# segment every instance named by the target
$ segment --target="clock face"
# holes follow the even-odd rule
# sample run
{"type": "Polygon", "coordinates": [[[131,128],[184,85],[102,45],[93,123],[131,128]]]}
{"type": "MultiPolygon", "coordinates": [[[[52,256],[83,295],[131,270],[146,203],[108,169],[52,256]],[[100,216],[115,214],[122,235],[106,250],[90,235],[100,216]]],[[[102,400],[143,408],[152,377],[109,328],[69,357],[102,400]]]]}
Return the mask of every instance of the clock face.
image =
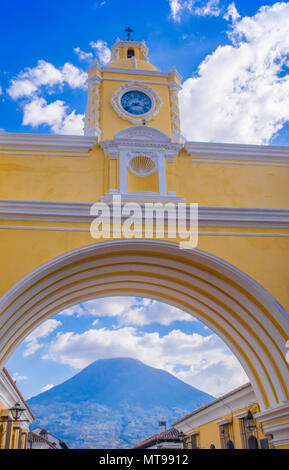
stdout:
{"type": "Polygon", "coordinates": [[[143,92],[136,90],[130,90],[122,95],[121,100],[121,105],[124,110],[129,113],[133,115],[142,115],[148,113],[151,109],[153,105],[151,98],[143,92]]]}

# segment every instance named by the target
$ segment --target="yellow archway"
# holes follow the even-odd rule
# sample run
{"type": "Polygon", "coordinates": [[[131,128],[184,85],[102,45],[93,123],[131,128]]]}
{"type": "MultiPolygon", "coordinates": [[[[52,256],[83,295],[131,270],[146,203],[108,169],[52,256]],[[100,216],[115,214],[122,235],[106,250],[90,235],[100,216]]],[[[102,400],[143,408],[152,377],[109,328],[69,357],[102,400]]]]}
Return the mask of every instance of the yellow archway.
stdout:
{"type": "Polygon", "coordinates": [[[285,357],[286,340],[289,335],[289,322],[288,315],[272,296],[252,279],[233,266],[214,256],[198,250],[180,250],[177,244],[163,241],[123,240],[116,240],[83,247],[58,257],[38,268],[21,280],[6,293],[0,301],[0,366],[2,366],[15,349],[27,335],[43,321],[69,306],[93,298],[117,295],[134,295],[147,297],[162,301],[180,308],[204,322],[224,340],[239,360],[250,380],[261,408],[265,414],[271,409],[283,409],[285,404],[288,415],[289,383],[289,367],[285,357]]]}

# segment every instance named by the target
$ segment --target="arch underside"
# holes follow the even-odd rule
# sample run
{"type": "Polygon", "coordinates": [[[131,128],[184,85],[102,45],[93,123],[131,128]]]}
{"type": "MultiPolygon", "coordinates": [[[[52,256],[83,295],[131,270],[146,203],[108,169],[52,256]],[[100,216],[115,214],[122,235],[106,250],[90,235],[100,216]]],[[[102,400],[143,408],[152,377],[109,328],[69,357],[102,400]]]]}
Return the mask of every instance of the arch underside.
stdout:
{"type": "Polygon", "coordinates": [[[133,240],[117,240],[88,246],[63,255],[38,268],[20,281],[5,294],[0,300],[0,367],[4,364],[19,344],[42,322],[71,305],[95,298],[125,295],[147,297],[178,307],[202,321],[222,338],[241,363],[251,382],[261,409],[289,400],[289,366],[285,359],[286,349],[286,342],[289,336],[289,316],[271,295],[253,280],[229,264],[213,256],[198,250],[180,250],[177,244],[168,242],[133,240]]]}

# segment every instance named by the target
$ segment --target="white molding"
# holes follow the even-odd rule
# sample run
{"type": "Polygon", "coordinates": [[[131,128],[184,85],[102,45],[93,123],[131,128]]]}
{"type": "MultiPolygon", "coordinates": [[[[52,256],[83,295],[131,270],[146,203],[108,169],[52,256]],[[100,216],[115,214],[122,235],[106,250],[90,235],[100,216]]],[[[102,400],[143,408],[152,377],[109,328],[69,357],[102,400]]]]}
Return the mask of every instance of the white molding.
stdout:
{"type": "Polygon", "coordinates": [[[228,424],[231,424],[232,422],[232,417],[228,418],[224,418],[215,422],[215,425],[216,423],[219,427],[220,426],[228,424]]]}
{"type": "MultiPolygon", "coordinates": [[[[4,150],[17,150],[15,149],[39,152],[47,151],[54,152],[73,152],[73,154],[80,153],[88,153],[90,149],[96,145],[96,139],[87,136],[57,135],[49,134],[45,135],[41,134],[9,133],[0,133],[0,151],[4,152],[4,150]]],[[[64,158],[67,155],[63,154],[64,158]]]]}
{"type": "Polygon", "coordinates": [[[0,298],[1,324],[1,365],[25,337],[42,322],[67,307],[79,301],[83,301],[119,292],[120,280],[124,281],[121,294],[126,296],[130,289],[134,288],[134,295],[152,298],[164,301],[189,313],[203,321],[223,339],[239,360],[250,380],[261,409],[267,409],[263,389],[272,407],[287,399],[284,384],[289,381],[289,375],[284,356],[285,344],[282,348],[283,335],[289,333],[289,322],[287,313],[269,293],[255,281],[237,268],[214,256],[196,249],[182,251],[177,244],[172,242],[137,239],[100,242],[64,254],[37,268],[14,285],[0,298]],[[254,370],[249,366],[254,363],[254,370]],[[279,324],[278,330],[274,322],[279,324]],[[283,376],[284,383],[279,378],[283,376]]]}
{"type": "MultiPolygon", "coordinates": [[[[148,84],[164,85],[168,86],[168,82],[164,82],[147,80],[140,80],[134,79],[133,81],[139,84],[148,84]]],[[[132,80],[133,79],[117,78],[107,77],[103,77],[102,76],[101,81],[107,81],[126,82],[131,82],[132,80]]]]}
{"type": "MultiPolygon", "coordinates": [[[[197,231],[199,232],[178,231],[178,235],[190,235],[222,237],[226,236],[233,237],[255,237],[264,238],[268,237],[273,238],[289,238],[289,234],[279,233],[276,232],[272,233],[246,232],[209,232],[197,231]]],[[[51,226],[7,225],[0,225],[0,230],[22,230],[41,231],[86,232],[90,232],[90,228],[64,227],[59,226],[55,227],[51,226]]],[[[161,233],[161,238],[163,238],[163,233],[168,236],[171,235],[175,239],[175,231],[166,230],[159,232],[154,230],[146,231],[146,234],[154,237],[161,233]]],[[[142,197],[138,198],[134,197],[131,199],[127,198],[126,202],[142,202],[144,198],[142,197]]],[[[155,200],[152,202],[159,202],[163,203],[176,201],[169,200],[168,201],[165,196],[155,200]]],[[[106,200],[105,195],[101,201],[104,202],[111,202],[110,194],[109,192],[106,200]]],[[[143,235],[143,230],[134,230],[134,234],[139,234],[141,239],[143,235]]],[[[119,230],[113,231],[113,228],[110,233],[119,235],[119,230]]],[[[123,232],[123,234],[131,232],[123,232]]]]}
{"type": "Polygon", "coordinates": [[[154,70],[143,69],[125,68],[116,67],[104,66],[101,70],[102,73],[112,73],[123,74],[127,75],[128,74],[139,75],[156,76],[169,78],[172,75],[168,72],[162,72],[158,70],[154,71],[154,70]]]}
{"type": "Polygon", "coordinates": [[[220,163],[231,160],[232,161],[241,160],[239,161],[256,162],[289,163],[289,147],[268,146],[254,145],[236,144],[193,142],[189,142],[187,141],[184,146],[185,149],[193,159],[192,161],[200,161],[204,158],[209,161],[211,158],[213,163],[214,162],[220,161],[220,163]]]}
{"type": "Polygon", "coordinates": [[[234,414],[234,417],[239,419],[243,419],[247,417],[248,415],[248,411],[249,411],[248,409],[246,410],[236,414],[234,414]]]}
{"type": "MultiPolygon", "coordinates": [[[[23,200],[0,199],[0,220],[46,221],[53,222],[68,222],[91,223],[93,218],[89,213],[94,202],[73,202],[51,201],[23,200]]],[[[289,229],[289,209],[272,209],[217,207],[199,206],[198,210],[199,218],[199,226],[222,227],[270,228],[276,228],[289,229]]],[[[147,195],[148,202],[154,202],[153,199],[157,197],[156,202],[179,202],[184,200],[182,198],[171,192],[165,197],[151,193],[147,195]]],[[[126,194],[121,195],[123,203],[129,200],[136,200],[135,196],[141,193],[130,194],[126,194]]],[[[102,197],[103,201],[110,201],[116,193],[115,191],[102,197]]],[[[141,203],[142,211],[144,211],[144,205],[141,203]]]]}
{"type": "Polygon", "coordinates": [[[289,401],[278,404],[277,406],[276,406],[260,412],[260,413],[254,415],[262,425],[265,433],[273,435],[272,443],[276,446],[289,445],[289,401]]]}
{"type": "MultiPolygon", "coordinates": [[[[179,196],[173,195],[160,195],[159,193],[145,192],[140,191],[138,192],[120,194],[122,202],[157,202],[166,203],[170,202],[177,203],[182,202],[185,200],[179,196]]],[[[105,202],[109,202],[113,201],[115,194],[107,193],[106,195],[101,197],[101,201],[105,202]]]]}

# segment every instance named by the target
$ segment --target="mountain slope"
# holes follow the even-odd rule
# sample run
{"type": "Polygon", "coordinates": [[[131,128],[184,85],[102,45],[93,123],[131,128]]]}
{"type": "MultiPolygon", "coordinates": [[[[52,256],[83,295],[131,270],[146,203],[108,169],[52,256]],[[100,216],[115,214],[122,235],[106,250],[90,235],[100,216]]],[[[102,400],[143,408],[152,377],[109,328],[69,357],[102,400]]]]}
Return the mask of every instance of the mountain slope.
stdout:
{"type": "Polygon", "coordinates": [[[68,442],[71,447],[80,448],[127,448],[151,434],[157,432],[157,424],[159,419],[166,419],[169,425],[176,419],[185,413],[213,399],[213,397],[186,384],[167,372],[147,366],[141,362],[130,358],[117,358],[96,361],[65,382],[51,389],[32,398],[28,402],[39,423],[68,442]]]}

